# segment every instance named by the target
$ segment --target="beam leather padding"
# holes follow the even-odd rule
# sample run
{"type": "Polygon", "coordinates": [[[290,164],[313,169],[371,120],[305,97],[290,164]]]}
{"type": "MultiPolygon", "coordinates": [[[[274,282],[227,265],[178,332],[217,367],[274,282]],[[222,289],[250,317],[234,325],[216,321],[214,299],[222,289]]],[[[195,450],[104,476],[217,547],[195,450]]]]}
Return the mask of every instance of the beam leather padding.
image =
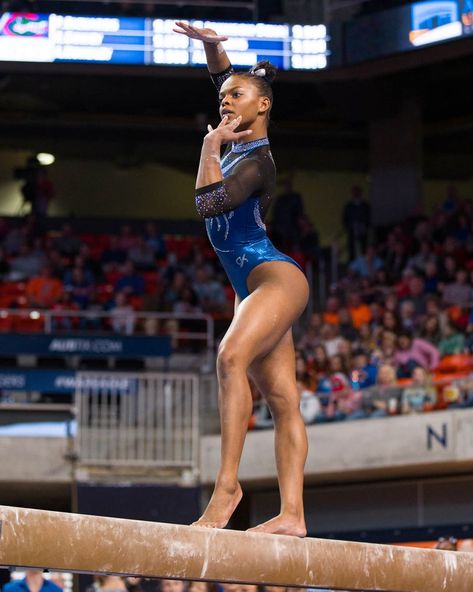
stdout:
{"type": "Polygon", "coordinates": [[[0,565],[8,567],[32,567],[80,573],[132,575],[149,577],[321,588],[355,591],[407,592],[473,592],[473,554],[308,538],[302,539],[286,536],[204,528],[0,506],[0,565]]]}

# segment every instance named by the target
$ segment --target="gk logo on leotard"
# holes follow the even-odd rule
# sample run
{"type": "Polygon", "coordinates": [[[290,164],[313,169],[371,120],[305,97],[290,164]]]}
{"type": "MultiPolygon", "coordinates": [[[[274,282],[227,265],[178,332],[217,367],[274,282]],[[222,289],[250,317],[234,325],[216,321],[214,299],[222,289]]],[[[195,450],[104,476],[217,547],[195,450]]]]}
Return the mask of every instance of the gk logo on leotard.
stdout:
{"type": "Polygon", "coordinates": [[[236,260],[237,265],[241,268],[243,267],[244,263],[248,261],[248,260],[245,255],[242,256],[238,257],[236,260]]]}

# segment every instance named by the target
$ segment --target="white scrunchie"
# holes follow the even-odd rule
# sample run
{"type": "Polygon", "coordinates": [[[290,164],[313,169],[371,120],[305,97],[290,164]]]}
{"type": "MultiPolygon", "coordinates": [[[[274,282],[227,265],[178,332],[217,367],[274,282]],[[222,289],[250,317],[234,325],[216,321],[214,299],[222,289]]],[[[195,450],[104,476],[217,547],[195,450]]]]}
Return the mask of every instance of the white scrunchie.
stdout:
{"type": "Polygon", "coordinates": [[[265,77],[266,75],[266,69],[264,68],[259,68],[259,69],[252,71],[252,74],[259,77],[265,77]]]}

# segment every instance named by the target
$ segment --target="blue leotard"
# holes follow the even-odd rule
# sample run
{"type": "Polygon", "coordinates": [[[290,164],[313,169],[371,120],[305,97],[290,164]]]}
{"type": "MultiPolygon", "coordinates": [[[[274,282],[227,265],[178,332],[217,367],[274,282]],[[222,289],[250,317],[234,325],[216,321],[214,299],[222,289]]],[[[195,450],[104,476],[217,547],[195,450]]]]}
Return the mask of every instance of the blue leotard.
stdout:
{"type": "Polygon", "coordinates": [[[293,259],[277,250],[267,236],[263,218],[269,205],[274,184],[275,170],[267,137],[243,144],[234,144],[221,160],[222,174],[225,180],[202,188],[196,191],[196,204],[199,212],[205,220],[207,233],[235,291],[241,300],[249,295],[247,279],[251,271],[259,264],[270,261],[285,261],[300,267],[293,259]],[[257,192],[252,190],[258,186],[257,192]]]}

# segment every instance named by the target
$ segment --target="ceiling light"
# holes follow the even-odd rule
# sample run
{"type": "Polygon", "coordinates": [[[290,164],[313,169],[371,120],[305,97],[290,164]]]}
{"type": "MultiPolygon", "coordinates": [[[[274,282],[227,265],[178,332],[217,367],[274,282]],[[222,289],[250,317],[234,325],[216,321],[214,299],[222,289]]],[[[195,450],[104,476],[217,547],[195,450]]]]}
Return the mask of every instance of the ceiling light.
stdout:
{"type": "Polygon", "coordinates": [[[54,163],[55,161],[55,157],[53,154],[47,153],[38,153],[36,157],[40,164],[44,166],[50,165],[54,163]]]}

